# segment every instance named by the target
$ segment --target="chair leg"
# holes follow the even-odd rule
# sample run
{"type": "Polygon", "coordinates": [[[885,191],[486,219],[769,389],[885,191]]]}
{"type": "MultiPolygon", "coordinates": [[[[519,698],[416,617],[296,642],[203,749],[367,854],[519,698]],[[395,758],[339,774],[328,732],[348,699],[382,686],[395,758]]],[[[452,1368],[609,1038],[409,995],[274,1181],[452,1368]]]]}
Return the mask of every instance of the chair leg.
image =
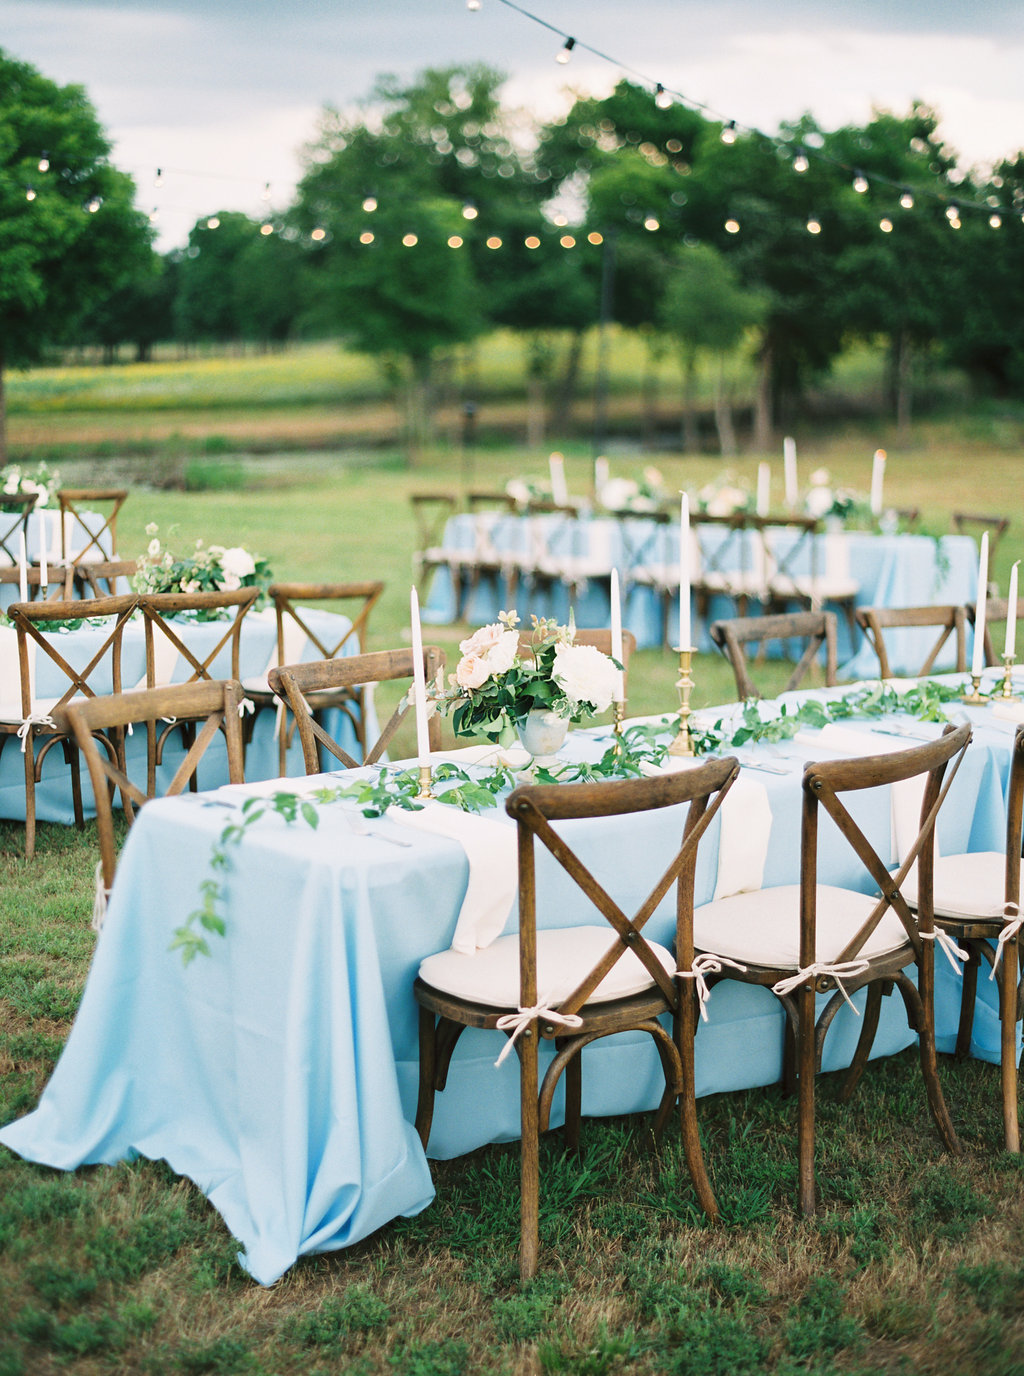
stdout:
{"type": "Polygon", "coordinates": [[[36,832],[35,799],[35,771],[34,732],[30,726],[24,743],[25,787],[26,826],[25,845],[26,858],[30,859],[34,857],[36,832]]]}
{"type": "Polygon", "coordinates": [[[862,1026],[857,1046],[842,1087],[837,1098],[838,1102],[844,1103],[849,1101],[864,1071],[877,1030],[882,999],[884,994],[892,990],[891,982],[875,981],[868,986],[862,1026]]]}
{"type": "Polygon", "coordinates": [[[816,1205],[816,1194],[814,1160],[816,1039],[815,1034],[815,989],[812,981],[799,991],[797,1003],[799,1014],[797,1034],[798,1108],[798,1156],[799,1206],[803,1216],[813,1216],[816,1205]]]}
{"type": "Polygon", "coordinates": [[[999,975],[999,999],[1001,1042],[1001,1086],[1006,1150],[1013,1153],[1020,1152],[1020,1136],[1018,1116],[1018,1081],[1016,1044],[1017,984],[1018,959],[1017,938],[1005,943],[999,975]]]}
{"type": "Polygon", "coordinates": [[[969,1058],[970,1053],[980,960],[980,954],[975,943],[971,941],[968,945],[969,958],[963,969],[961,1002],[955,1053],[956,1059],[961,1061],[969,1058]]]}
{"type": "Polygon", "coordinates": [[[677,1020],[677,1046],[682,1068],[682,1082],[679,1095],[681,1136],[688,1169],[701,1207],[709,1220],[715,1221],[720,1217],[717,1201],[707,1173],[698,1125],[695,1092],[695,1047],[696,1023],[699,1017],[697,1010],[697,995],[692,981],[687,981],[687,987],[681,993],[681,1012],[677,1020]]]}
{"type": "Polygon", "coordinates": [[[581,1135],[582,1071],[582,1049],[567,1064],[565,1074],[565,1109],[564,1138],[566,1149],[575,1152],[580,1151],[581,1135]]]}
{"type": "Polygon", "coordinates": [[[420,1006],[419,1013],[419,1080],[415,1127],[425,1151],[429,1139],[434,1103],[436,1069],[435,1038],[435,1017],[429,1009],[420,1006]]]}
{"type": "Polygon", "coordinates": [[[918,1031],[921,1068],[930,1109],[942,1142],[950,1154],[961,1155],[964,1150],[958,1139],[944,1099],[938,1074],[934,1032],[934,971],[932,962],[928,957],[934,954],[926,949],[918,967],[920,988],[916,988],[903,971],[895,979],[907,1007],[909,1024],[918,1031]]]}
{"type": "Polygon", "coordinates": [[[521,1219],[520,1274],[524,1281],[536,1276],[539,1245],[539,1135],[538,1112],[538,1049],[535,1028],[529,1027],[520,1039],[521,1117],[521,1219]]]}

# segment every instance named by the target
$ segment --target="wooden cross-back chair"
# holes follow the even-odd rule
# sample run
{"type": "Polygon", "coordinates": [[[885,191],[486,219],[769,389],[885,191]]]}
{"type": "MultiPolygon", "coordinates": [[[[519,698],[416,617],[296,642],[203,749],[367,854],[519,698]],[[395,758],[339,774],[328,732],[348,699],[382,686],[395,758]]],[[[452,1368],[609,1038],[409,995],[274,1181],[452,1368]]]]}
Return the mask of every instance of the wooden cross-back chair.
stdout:
{"type": "Polygon", "coordinates": [[[19,534],[24,538],[26,563],[28,559],[28,547],[29,521],[39,494],[19,492],[9,494],[0,492],[0,565],[11,565],[17,570],[21,552],[19,534]]]}
{"type": "MultiPolygon", "coordinates": [[[[938,1080],[934,1028],[934,933],[932,894],[935,819],[970,740],[971,727],[948,728],[940,740],[895,753],[808,764],[803,775],[800,883],[737,894],[696,908],[693,940],[698,951],[733,962],[711,979],[734,979],[771,989],[786,1011],[783,1085],[798,1092],[799,1204],[804,1215],[815,1211],[815,1082],[827,1030],[848,996],[867,986],[861,1032],[840,1098],[847,1099],[860,1079],[871,1050],[883,996],[898,988],[919,1041],[921,1068],[931,1112],[945,1147],[952,1152],[961,1151],[938,1080]],[[894,875],[852,814],[879,815],[844,799],[845,795],[896,784],[920,776],[924,781],[919,831],[894,875]],[[855,853],[876,890],[873,894],[821,883],[818,874],[819,817],[823,810],[855,853]],[[912,913],[904,889],[916,861],[918,913],[912,913]],[[817,994],[831,994],[819,1015],[816,1006],[817,994]]],[[[889,808],[885,808],[885,850],[890,844],[889,808]]]]}
{"type": "MultiPolygon", "coordinates": [[[[320,773],[326,768],[320,757],[320,747],[347,769],[381,760],[394,734],[412,708],[403,697],[374,743],[368,745],[365,729],[359,737],[360,723],[354,710],[357,690],[367,685],[406,679],[411,681],[413,676],[413,651],[408,648],[350,656],[335,660],[306,662],[271,670],[268,676],[271,688],[293,715],[299,734],[307,776],[320,773]],[[324,694],[340,694],[341,690],[352,696],[338,698],[339,713],[348,722],[362,745],[362,759],[356,759],[317,719],[311,706],[324,694]]],[[[424,677],[428,685],[444,669],[444,653],[437,646],[423,646],[424,677]]],[[[441,723],[435,712],[428,722],[430,750],[441,749],[441,723]]]]}
{"type": "MultiPolygon", "coordinates": [[[[241,633],[244,619],[260,593],[256,587],[189,594],[175,593],[146,594],[138,596],[138,608],[143,620],[146,657],[145,682],[133,686],[151,688],[168,686],[176,682],[192,683],[222,678],[239,679],[241,633]],[[204,631],[188,633],[202,621],[204,631]],[[210,642],[201,647],[199,639],[210,642]]],[[[147,789],[155,790],[156,771],[162,761],[165,744],[173,733],[179,732],[187,749],[195,739],[195,722],[182,714],[160,727],[147,725],[147,789]]]]}
{"type": "Polygon", "coordinates": [[[855,618],[876,654],[879,662],[879,678],[886,679],[894,677],[884,635],[885,630],[937,629],[938,635],[920,668],[913,671],[916,676],[924,676],[930,673],[941,651],[952,635],[956,654],[955,671],[962,672],[967,668],[966,649],[966,614],[963,606],[937,605],[905,608],[859,607],[855,609],[855,618]]]}
{"type": "MultiPolygon", "coordinates": [[[[112,598],[14,603],[7,610],[16,631],[21,698],[15,713],[5,705],[0,723],[0,749],[13,734],[21,739],[25,765],[26,856],[34,855],[36,828],[35,789],[52,749],[59,744],[70,775],[75,825],[84,827],[78,755],[70,736],[58,726],[55,714],[70,702],[121,691],[121,649],[124,626],[136,609],[137,599],[134,595],[112,598]],[[101,621],[88,645],[92,652],[84,665],[66,657],[70,644],[36,624],[52,620],[69,621],[77,618],[101,621]],[[43,699],[36,694],[37,660],[45,657],[52,676],[61,684],[60,691],[43,699]],[[43,742],[37,754],[36,741],[43,742]]],[[[114,747],[108,742],[106,747],[113,755],[114,747]]]]}
{"type": "Polygon", "coordinates": [[[444,1090],[455,1045],[466,1028],[505,1030],[519,1058],[521,1110],[521,1275],[526,1280],[536,1273],[538,1244],[539,1136],[547,1130],[555,1090],[564,1070],[566,1146],[579,1148],[582,1095],[581,1052],[591,1041],[623,1031],[640,1031],[653,1037],[665,1076],[665,1089],[654,1124],[657,1138],[678,1102],[686,1159],[700,1204],[711,1219],[718,1209],[705,1168],[697,1127],[694,1087],[694,1039],[699,1018],[694,980],[676,976],[693,968],[692,920],[694,880],[698,846],[738,773],[735,758],[707,762],[692,770],[644,780],[517,788],[505,804],[518,829],[519,929],[470,955],[449,949],[422,961],[413,992],[419,1006],[420,1076],[416,1126],[425,1148],[428,1143],[436,1093],[444,1090]],[[650,875],[628,880],[636,895],[647,893],[631,917],[609,893],[617,886],[569,846],[556,824],[574,819],[623,817],[687,804],[669,854],[649,863],[650,875]],[[589,925],[537,929],[537,915],[549,891],[537,892],[535,845],[549,852],[573,885],[574,900],[588,913],[589,925]],[[675,952],[649,939],[644,929],[648,920],[674,889],[675,952]],[[540,1083],[537,1047],[542,1039],[554,1043],[555,1053],[540,1083]],[[671,1037],[658,1019],[665,1013],[673,1017],[671,1037]]]}
{"type": "Polygon", "coordinates": [[[999,514],[953,511],[951,521],[954,532],[980,539],[981,534],[987,531],[989,535],[989,552],[990,566],[996,547],[1010,525],[1010,518],[999,514]]]}
{"type": "Polygon", "coordinates": [[[706,621],[712,597],[724,597],[732,600],[738,615],[746,616],[751,600],[761,600],[766,596],[765,569],[757,566],[755,558],[757,535],[751,517],[741,511],[726,515],[699,513],[691,516],[691,590],[698,616],[706,621]]]}
{"type": "Polygon", "coordinates": [[[75,586],[80,589],[83,596],[117,596],[121,590],[119,586],[133,577],[139,568],[136,560],[128,560],[104,559],[72,565],[69,571],[72,575],[75,586]]]}
{"type": "Polygon", "coordinates": [[[783,690],[788,693],[799,685],[819,659],[823,647],[825,652],[824,685],[829,687],[837,684],[837,620],[834,613],[821,611],[803,612],[718,620],[709,627],[710,637],[730,662],[736,682],[738,700],[765,697],[751,677],[749,670],[748,647],[757,646],[757,658],[762,658],[767,644],[775,642],[799,642],[805,646],[783,690]]]}
{"type": "MultiPolygon", "coordinates": [[[[992,633],[993,625],[1006,623],[1010,605],[1008,599],[989,596],[986,600],[983,646],[984,662],[986,666],[1000,666],[1002,662],[1002,653],[995,648],[996,640],[992,633]]],[[[1024,627],[1024,597],[1018,597],[1016,604],[1016,624],[1024,627]]],[[[968,604],[965,608],[966,617],[973,629],[976,625],[977,604],[968,604]]]]}
{"type": "Polygon", "coordinates": [[[112,808],[115,789],[121,793],[125,814],[131,823],[135,810],[157,795],[154,780],[141,787],[128,776],[124,752],[124,736],[129,727],[140,724],[155,728],[162,722],[181,716],[203,723],[164,791],[163,796],[179,795],[186,786],[194,786],[199,765],[214,741],[221,737],[226,744],[229,783],[244,783],[242,730],[240,716],[245,693],[236,681],[206,680],[69,703],[60,711],[62,729],[74,739],[86,762],[95,799],[103,892],[109,894],[116,867],[117,851],[112,808]],[[100,737],[117,739],[120,746],[114,758],[99,749],[100,737]]]}
{"type": "MultiPolygon", "coordinates": [[[[27,565],[25,572],[26,591],[29,601],[62,601],[70,599],[73,590],[67,585],[70,580],[66,579],[64,569],[47,567],[46,583],[43,582],[41,566],[37,564],[27,565]]],[[[0,588],[8,586],[18,589],[14,596],[20,599],[20,585],[21,577],[19,567],[0,564],[0,588]]]]}
{"type": "MultiPolygon", "coordinates": [[[[287,717],[280,699],[272,692],[268,677],[270,670],[305,660],[329,660],[346,656],[353,647],[364,653],[368,650],[370,614],[384,590],[384,583],[378,579],[336,583],[282,582],[273,584],[268,590],[274,609],[276,628],[275,649],[263,674],[243,679],[243,686],[255,710],[246,723],[246,738],[250,739],[258,714],[267,709],[281,710],[281,719],[278,724],[279,772],[283,778],[287,771],[287,754],[294,732],[294,719],[287,717]],[[345,608],[349,623],[346,629],[335,623],[327,627],[304,602],[328,602],[345,608]]],[[[310,705],[316,713],[345,704],[355,704],[355,717],[360,743],[365,747],[364,724],[367,707],[367,691],[364,686],[353,689],[345,687],[321,695],[310,705]]]]}
{"type": "MultiPolygon", "coordinates": [[[[998,987],[1002,1111],[1006,1151],[1020,1152],[1020,1132],[1018,1112],[1018,1055],[1016,1030],[1022,1016],[1022,942],[1020,938],[1020,904],[1024,799],[1024,726],[1017,726],[1013,742],[1006,802],[1005,846],[1003,850],[944,855],[935,858],[933,902],[935,921],[969,957],[964,966],[956,1054],[961,1060],[970,1054],[979,969],[984,961],[998,987]]],[[[909,903],[916,905],[916,891],[911,883],[903,885],[909,903]]]]}
{"type": "Polygon", "coordinates": [[[410,497],[415,527],[416,549],[414,557],[417,583],[421,593],[425,591],[425,586],[435,568],[448,563],[448,556],[444,546],[444,535],[447,522],[457,511],[459,504],[458,494],[451,491],[429,493],[413,493],[410,497]]]}
{"type": "Polygon", "coordinates": [[[74,565],[95,560],[106,560],[117,557],[117,516],[128,495],[127,489],[96,488],[61,488],[57,494],[60,513],[61,558],[64,565],[74,565]],[[100,515],[101,521],[98,529],[94,529],[95,523],[83,520],[86,513],[100,515]],[[109,535],[109,546],[103,539],[109,535]]]}

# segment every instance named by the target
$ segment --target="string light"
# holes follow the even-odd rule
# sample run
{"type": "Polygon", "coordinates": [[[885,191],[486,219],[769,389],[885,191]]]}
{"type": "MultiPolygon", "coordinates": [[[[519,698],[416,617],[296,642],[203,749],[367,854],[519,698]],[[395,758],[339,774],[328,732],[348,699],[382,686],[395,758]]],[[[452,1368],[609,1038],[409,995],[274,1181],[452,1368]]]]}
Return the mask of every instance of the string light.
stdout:
{"type": "Polygon", "coordinates": [[[880,230],[884,233],[892,233],[894,226],[892,220],[887,217],[883,217],[879,223],[880,230]]]}
{"type": "Polygon", "coordinates": [[[316,227],[311,232],[311,238],[317,242],[322,242],[326,237],[326,230],[321,227],[316,227]]]}
{"type": "Polygon", "coordinates": [[[41,156],[38,163],[38,170],[42,173],[46,173],[50,167],[50,161],[47,153],[45,150],[41,156]]]}
{"type": "Polygon", "coordinates": [[[735,234],[739,232],[740,228],[739,222],[734,218],[729,218],[724,222],[724,227],[727,232],[731,234],[735,234]]]}
{"type": "Polygon", "coordinates": [[[260,227],[260,234],[265,237],[273,234],[274,230],[273,224],[269,222],[264,222],[260,227]]]}
{"type": "Polygon", "coordinates": [[[665,89],[663,85],[659,82],[656,86],[655,103],[657,107],[663,110],[669,109],[673,104],[673,98],[665,89]]]}
{"type": "Polygon", "coordinates": [[[570,60],[572,51],[575,47],[576,41],[574,37],[568,37],[562,49],[556,55],[555,61],[562,65],[566,65],[570,60]]]}
{"type": "Polygon", "coordinates": [[[952,203],[946,208],[945,212],[946,218],[951,222],[959,218],[959,208],[956,203],[952,203]]]}
{"type": "Polygon", "coordinates": [[[211,230],[215,230],[220,227],[220,219],[216,216],[212,216],[207,219],[207,228],[211,230]]]}
{"type": "Polygon", "coordinates": [[[93,197],[87,204],[86,208],[89,213],[94,214],[100,209],[102,202],[101,198],[97,197],[93,197]]]}
{"type": "Polygon", "coordinates": [[[660,227],[660,224],[658,220],[655,216],[648,214],[644,220],[644,228],[651,232],[657,231],[660,227]]]}
{"type": "Polygon", "coordinates": [[[451,235],[447,241],[448,247],[455,249],[461,247],[464,241],[459,235],[451,235]]]}
{"type": "Polygon", "coordinates": [[[598,232],[594,231],[587,235],[587,239],[589,243],[595,246],[600,245],[604,242],[603,235],[598,232]]]}
{"type": "Polygon", "coordinates": [[[486,245],[489,249],[494,250],[501,249],[503,240],[497,236],[490,236],[486,241],[486,245]]]}
{"type": "Polygon", "coordinates": [[[800,150],[793,159],[793,170],[798,173],[805,173],[809,168],[809,161],[803,150],[800,150]]]}
{"type": "Polygon", "coordinates": [[[37,194],[33,186],[29,185],[26,189],[26,200],[30,202],[35,200],[37,194]]]}
{"type": "Polygon", "coordinates": [[[914,205],[914,197],[909,189],[905,189],[900,196],[900,204],[903,209],[908,210],[913,209],[914,205]]]}
{"type": "Polygon", "coordinates": [[[156,223],[159,217],[159,212],[158,207],[154,206],[150,212],[148,218],[149,223],[153,224],[156,223]]]}
{"type": "Polygon", "coordinates": [[[576,239],[571,235],[565,235],[560,238],[559,242],[562,247],[566,249],[572,248],[576,246],[576,239]]]}
{"type": "Polygon", "coordinates": [[[262,198],[264,202],[269,202],[271,198],[271,184],[269,181],[265,183],[264,190],[262,194],[262,198]]]}
{"type": "Polygon", "coordinates": [[[418,243],[418,236],[413,233],[406,233],[402,239],[402,244],[407,247],[415,247],[418,243]]]}
{"type": "Polygon", "coordinates": [[[365,231],[360,234],[359,239],[359,243],[366,245],[373,243],[375,236],[371,231],[365,231]]]}
{"type": "Polygon", "coordinates": [[[869,188],[869,182],[862,172],[858,170],[855,174],[852,182],[853,190],[859,194],[863,194],[867,192],[869,188]]]}
{"type": "Polygon", "coordinates": [[[367,195],[362,202],[362,208],[365,213],[373,213],[378,207],[378,202],[375,196],[367,195]]]}
{"type": "Polygon", "coordinates": [[[527,249],[534,250],[540,247],[541,243],[540,238],[534,235],[525,237],[524,244],[527,249]]]}
{"type": "Polygon", "coordinates": [[[478,217],[479,211],[476,205],[472,202],[467,201],[462,208],[462,217],[468,221],[474,220],[478,217]]]}
{"type": "Polygon", "coordinates": [[[155,173],[153,185],[156,187],[160,187],[163,182],[163,175],[161,167],[157,167],[155,173]]]}
{"type": "Polygon", "coordinates": [[[962,226],[962,222],[958,215],[949,218],[949,223],[950,227],[956,230],[960,229],[962,226]]]}
{"type": "Polygon", "coordinates": [[[988,222],[990,227],[994,229],[999,229],[1002,225],[1002,217],[997,213],[990,215],[988,222]]]}
{"type": "Polygon", "coordinates": [[[822,227],[820,221],[816,216],[812,216],[808,220],[806,224],[807,231],[814,235],[820,234],[822,227]]]}
{"type": "Polygon", "coordinates": [[[735,144],[737,137],[737,128],[735,120],[731,120],[723,126],[720,134],[721,142],[728,145],[735,144]]]}

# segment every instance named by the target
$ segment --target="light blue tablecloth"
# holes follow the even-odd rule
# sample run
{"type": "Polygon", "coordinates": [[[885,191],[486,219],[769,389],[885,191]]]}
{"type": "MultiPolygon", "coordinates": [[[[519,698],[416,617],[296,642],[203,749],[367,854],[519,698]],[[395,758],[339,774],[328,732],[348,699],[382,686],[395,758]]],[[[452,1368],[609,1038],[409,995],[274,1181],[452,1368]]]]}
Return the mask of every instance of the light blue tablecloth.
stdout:
{"type": "MultiPolygon", "coordinates": [[[[60,544],[60,508],[35,509],[29,516],[27,529],[26,556],[28,564],[39,564],[41,555],[45,550],[51,582],[55,584],[63,578],[64,568],[59,564],[60,544]]],[[[110,531],[102,529],[106,518],[101,514],[85,511],[72,520],[71,549],[85,549],[93,536],[98,536],[99,549],[93,546],[91,553],[96,559],[113,557],[110,531]]],[[[12,528],[16,528],[22,516],[0,511],[0,535],[4,535],[7,547],[17,555],[17,536],[6,534],[12,528]]],[[[19,589],[17,583],[0,583],[0,610],[19,600],[19,589]]]]}
{"type": "MultiPolygon", "coordinates": [[[[532,583],[528,572],[519,577],[516,598],[520,615],[552,616],[565,623],[572,602],[578,626],[609,625],[609,575],[612,567],[618,568],[623,586],[623,624],[636,635],[639,648],[662,644],[662,609],[659,598],[645,585],[629,581],[630,559],[677,565],[679,552],[678,525],[659,526],[638,516],[625,524],[608,516],[576,519],[558,515],[536,518],[499,514],[489,522],[488,543],[499,558],[529,555],[531,531],[544,530],[546,547],[554,556],[592,557],[605,564],[604,572],[580,581],[573,595],[564,583],[532,583]],[[530,527],[538,519],[547,525],[530,527]]],[[[894,607],[973,602],[976,596],[978,551],[971,537],[954,535],[940,537],[849,531],[819,535],[819,572],[826,567],[822,541],[839,541],[849,576],[859,584],[856,605],[894,607]]],[[[442,547],[452,553],[452,564],[437,567],[423,616],[442,624],[455,618],[461,559],[470,561],[478,538],[477,516],[464,512],[448,521],[442,547]]],[[[509,606],[509,580],[505,575],[481,576],[462,614],[472,624],[494,621],[498,611],[509,606]]],[[[885,637],[894,673],[914,673],[921,667],[936,635],[925,629],[895,632],[885,637]]],[[[839,656],[844,678],[866,678],[878,672],[877,657],[862,636],[853,644],[845,618],[839,617],[839,656]]],[[[806,541],[788,574],[811,573],[811,547],[806,541]]],[[[712,599],[710,619],[735,615],[735,604],[725,597],[712,599]]],[[[772,533],[781,554],[799,538],[781,527],[772,533]]],[[[699,649],[712,648],[705,627],[695,625],[699,649]]],[[[669,609],[669,634],[678,623],[678,604],[669,609]]],[[[728,532],[718,527],[705,538],[725,540],[728,532]]],[[[745,549],[746,568],[754,567],[753,547],[745,549]]],[[[954,668],[955,661],[946,655],[936,668],[954,668]]],[[[748,531],[748,545],[756,538],[748,531]]]]}
{"type": "MultiPolygon", "coordinates": [[[[43,778],[35,789],[38,820],[70,824],[74,821],[69,774],[60,749],[53,749],[44,763],[43,778]]],[[[242,627],[240,646],[240,677],[261,675],[276,658],[276,621],[272,609],[247,614],[242,627]]],[[[260,712],[246,752],[246,779],[276,778],[280,770],[275,711],[260,712]]],[[[8,737],[0,755],[0,816],[17,820],[25,817],[24,763],[17,738],[8,737]]],[[[102,627],[83,626],[76,630],[53,633],[62,656],[76,669],[83,672],[110,632],[102,627]]],[[[122,645],[122,687],[125,692],[146,684],[144,629],[140,619],[125,626],[122,645]]],[[[213,650],[228,628],[225,621],[178,623],[184,641],[200,660],[213,650]]],[[[36,696],[42,698],[61,696],[68,686],[68,678],[40,648],[36,658],[36,696]]],[[[211,789],[227,782],[227,760],[222,740],[213,742],[200,764],[200,786],[211,789]]],[[[348,618],[326,610],[307,609],[309,627],[337,640],[350,624],[348,618]]],[[[144,781],[146,748],[144,731],[138,731],[128,740],[129,774],[134,761],[144,781]]],[[[337,731],[344,746],[352,751],[359,747],[348,720],[335,713],[327,729],[337,731]]],[[[96,692],[110,691],[110,665],[102,663],[88,681],[96,692]]],[[[304,774],[301,747],[296,734],[288,753],[289,774],[304,774]]],[[[212,663],[213,677],[231,677],[230,648],[224,648],[212,663]]],[[[168,782],[181,758],[171,745],[162,771],[168,782]]],[[[87,817],[94,814],[92,796],[87,777],[83,783],[83,804],[87,817]]],[[[181,660],[174,680],[183,681],[191,673],[191,666],[181,660]]],[[[359,653],[355,641],[343,653],[359,653]]],[[[311,658],[316,647],[306,646],[311,658]]]]}
{"type": "MultiPolygon", "coordinates": [[[[214,844],[232,813],[212,795],[150,803],[129,834],[78,1017],[37,1111],[0,1131],[0,1141],[29,1159],[66,1169],[140,1154],[165,1159],[206,1193],[244,1247],[244,1265],[264,1284],[276,1279],[300,1254],[350,1245],[396,1215],[419,1212],[432,1198],[429,1171],[413,1130],[417,1073],[417,1014],[411,991],[419,961],[450,944],[469,873],[465,854],[457,842],[385,819],[373,825],[410,843],[401,849],[376,836],[356,836],[341,805],[324,806],[318,830],[269,817],[255,826],[234,854],[226,891],[227,936],[185,970],[168,948],[172,933],[195,907],[214,844]]],[[[518,1075],[514,1056],[495,1069],[503,1034],[470,1030],[459,1043],[447,1089],[437,1097],[430,1154],[446,1158],[519,1134],[518,1075]]],[[[763,989],[726,983],[716,988],[697,1042],[698,1094],[774,1083],[781,1072],[783,1025],[778,1001],[763,989]]],[[[646,893],[645,879],[677,841],[681,818],[666,812],[565,824],[568,839],[629,911],[646,893]]],[[[994,727],[979,731],[940,818],[940,847],[947,853],[1002,845],[1003,783],[1011,732],[994,727]]],[[[598,1115],[647,1110],[659,1102],[660,1068],[648,1038],[624,1034],[589,1047],[584,1062],[584,1113],[598,1115]]],[[[749,774],[764,783],[773,815],[764,885],[796,881],[799,862],[799,760],[789,760],[786,774],[749,774]]],[[[542,926],[586,920],[568,880],[543,854],[537,859],[542,926]]],[[[852,853],[822,829],[821,880],[867,887],[852,853]]],[[[901,1000],[886,999],[874,1054],[890,1054],[912,1043],[901,1000]]],[[[825,1068],[847,1064],[859,1031],[858,1019],[844,1006],[825,1042],[825,1068]]],[[[856,804],[860,822],[883,854],[889,853],[889,800],[863,793],[856,804]]],[[[706,838],[697,875],[698,902],[713,896],[719,836],[717,822],[706,838]]],[[[938,961],[943,1042],[955,1031],[957,984],[938,961]]],[[[978,1016],[975,1049],[991,1058],[999,1037],[985,1016],[978,1016]]],[[[671,940],[673,915],[666,904],[647,929],[655,939],[671,940]]],[[[594,753],[603,746],[576,732],[566,749],[594,753]]]]}

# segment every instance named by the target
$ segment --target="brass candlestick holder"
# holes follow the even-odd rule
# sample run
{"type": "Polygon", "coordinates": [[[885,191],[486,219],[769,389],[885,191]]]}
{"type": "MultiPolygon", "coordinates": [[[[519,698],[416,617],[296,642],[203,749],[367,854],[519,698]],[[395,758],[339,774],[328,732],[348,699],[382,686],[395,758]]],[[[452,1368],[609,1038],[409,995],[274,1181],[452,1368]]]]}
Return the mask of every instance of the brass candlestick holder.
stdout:
{"type": "Polygon", "coordinates": [[[679,728],[676,736],[668,748],[668,754],[677,757],[694,757],[694,751],[688,723],[691,712],[690,697],[694,683],[691,674],[693,647],[679,648],[679,662],[680,675],[676,685],[679,693],[680,702],[679,713],[679,728]]]}
{"type": "Polygon", "coordinates": [[[971,682],[971,689],[970,693],[965,693],[961,699],[964,704],[971,705],[983,705],[989,700],[980,694],[980,690],[981,674],[976,674],[972,671],[970,674],[971,682]]]}
{"type": "Polygon", "coordinates": [[[617,754],[621,754],[623,749],[622,740],[622,735],[625,705],[622,700],[613,702],[613,717],[614,749],[617,754]]]}
{"type": "Polygon", "coordinates": [[[1015,662],[1015,655],[1002,654],[1002,658],[1004,667],[1001,691],[1000,696],[1004,699],[1012,699],[1017,696],[1012,689],[1012,679],[1013,669],[1015,662]]]}
{"type": "Polygon", "coordinates": [[[432,775],[430,765],[419,765],[419,788],[415,798],[418,800],[432,800],[435,796],[432,791],[432,775]]]}

